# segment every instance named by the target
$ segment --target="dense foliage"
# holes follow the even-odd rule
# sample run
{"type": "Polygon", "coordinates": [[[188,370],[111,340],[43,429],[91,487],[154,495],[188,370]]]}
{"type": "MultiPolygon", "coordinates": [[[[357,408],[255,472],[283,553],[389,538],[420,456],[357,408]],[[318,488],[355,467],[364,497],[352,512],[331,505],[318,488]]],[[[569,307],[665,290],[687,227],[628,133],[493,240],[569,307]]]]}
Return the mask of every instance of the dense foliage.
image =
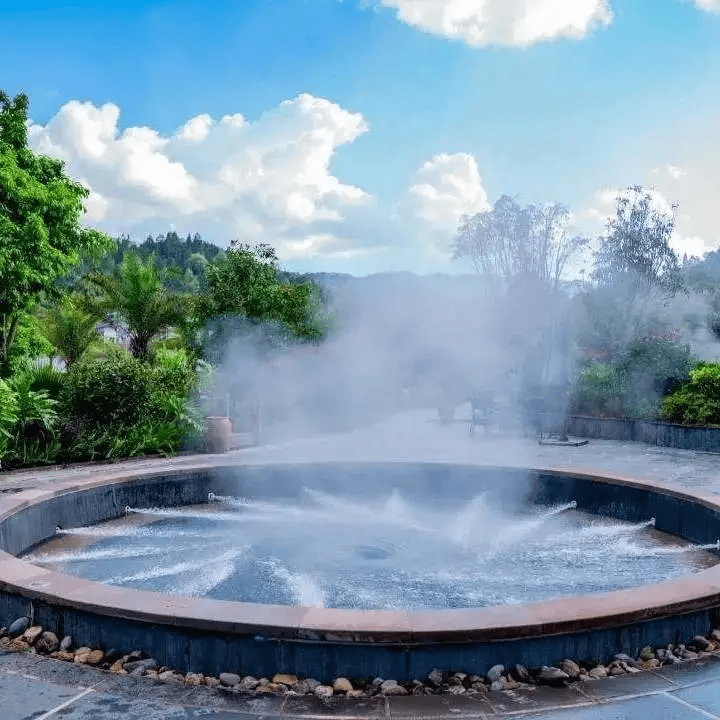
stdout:
{"type": "Polygon", "coordinates": [[[108,458],[154,452],[172,453],[176,451],[183,440],[201,434],[200,413],[190,398],[195,382],[192,362],[184,351],[158,351],[154,365],[147,364],[120,348],[110,347],[103,357],[85,357],[70,370],[60,398],[64,443],[70,456],[83,459],[108,458]]]}
{"type": "Polygon", "coordinates": [[[202,434],[199,394],[213,391],[200,385],[214,374],[203,357],[222,357],[222,348],[236,333],[254,333],[260,344],[275,345],[320,340],[329,326],[318,286],[304,278],[280,271],[274,249],[235,244],[227,253],[196,234],[182,239],[173,231],[134,245],[126,235],[113,242],[103,234],[80,224],[89,190],[65,175],[63,162],[34,152],[28,146],[28,100],[23,94],[11,99],[0,90],[0,461],[2,468],[70,460],[123,457],[150,452],[173,453],[202,434]],[[99,329],[114,328],[119,345],[101,336],[99,329]]]}
{"type": "Polygon", "coordinates": [[[199,341],[216,358],[217,348],[223,346],[231,336],[250,333],[255,335],[257,344],[269,346],[297,341],[311,342],[321,340],[329,328],[330,320],[323,306],[318,287],[312,282],[292,282],[279,279],[278,260],[274,250],[266,245],[250,246],[243,244],[233,244],[226,253],[208,266],[204,284],[198,300],[199,341]]]}
{"type": "Polygon", "coordinates": [[[43,307],[39,309],[36,320],[39,326],[39,330],[50,345],[50,349],[43,353],[36,353],[30,356],[36,356],[44,354],[51,356],[57,355],[63,358],[67,369],[77,362],[88,349],[100,342],[100,336],[96,329],[101,316],[99,312],[89,312],[83,298],[77,295],[68,295],[56,304],[50,307],[43,307]]]}
{"type": "Polygon", "coordinates": [[[168,292],[150,256],[145,262],[133,253],[126,253],[121,264],[113,276],[95,273],[88,277],[103,293],[95,306],[105,311],[112,322],[117,325],[121,325],[129,332],[130,340],[129,348],[132,355],[147,360],[151,340],[165,329],[182,324],[188,313],[190,298],[185,295],[168,292]]]}
{"type": "MultiPolygon", "coordinates": [[[[146,262],[150,259],[162,278],[167,289],[172,292],[197,292],[204,277],[205,271],[209,263],[221,257],[224,253],[218,246],[203,240],[199,234],[188,235],[183,241],[174,230],[163,235],[149,236],[140,244],[133,243],[128,236],[121,236],[117,240],[114,248],[103,257],[99,263],[95,263],[94,269],[106,275],[115,275],[129,252],[146,262]]],[[[85,271],[92,269],[92,263],[85,263],[85,271]]]]}
{"type": "Polygon", "coordinates": [[[720,425],[720,363],[698,363],[689,374],[689,378],[664,399],[662,405],[662,418],[670,422],[694,425],[720,425]]]}
{"type": "Polygon", "coordinates": [[[84,254],[100,252],[110,242],[102,233],[80,226],[80,218],[84,211],[83,203],[90,191],[66,176],[62,161],[34,153],[27,145],[28,99],[22,94],[12,99],[0,90],[0,279],[0,377],[7,377],[10,372],[12,348],[23,314],[31,310],[41,299],[58,295],[61,289],[56,281],[78,262],[84,254]]]}
{"type": "Polygon", "coordinates": [[[604,363],[593,361],[583,368],[576,381],[571,402],[571,410],[576,413],[600,416],[650,418],[658,417],[662,398],[687,379],[691,369],[692,363],[689,346],[665,339],[643,339],[631,343],[611,361],[604,363]]]}

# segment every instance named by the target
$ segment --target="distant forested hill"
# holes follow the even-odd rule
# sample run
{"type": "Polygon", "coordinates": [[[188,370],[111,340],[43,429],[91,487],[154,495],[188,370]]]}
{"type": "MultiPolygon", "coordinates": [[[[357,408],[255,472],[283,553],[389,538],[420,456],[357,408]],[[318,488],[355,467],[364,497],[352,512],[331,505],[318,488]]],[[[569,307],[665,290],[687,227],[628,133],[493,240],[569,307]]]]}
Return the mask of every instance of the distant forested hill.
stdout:
{"type": "MultiPolygon", "coordinates": [[[[121,235],[116,242],[116,247],[103,258],[97,270],[105,274],[113,274],[122,262],[123,255],[127,252],[133,252],[145,260],[152,255],[156,267],[164,272],[166,284],[170,290],[185,292],[197,290],[208,263],[223,255],[225,251],[215,244],[205,240],[197,233],[182,238],[175,230],[154,236],[150,235],[141,243],[134,242],[126,235],[121,235]]],[[[278,274],[279,281],[298,284],[313,282],[320,286],[323,298],[327,299],[328,292],[355,278],[349,274],[324,272],[314,273],[299,273],[282,270],[278,274]]]]}
{"type": "Polygon", "coordinates": [[[125,253],[130,251],[145,260],[152,255],[156,267],[164,272],[167,288],[177,291],[193,291],[197,289],[208,263],[214,260],[224,252],[218,245],[205,241],[198,233],[181,238],[174,230],[164,234],[160,234],[154,237],[150,235],[140,244],[133,242],[126,234],[117,238],[115,249],[106,254],[100,263],[99,269],[102,273],[112,275],[119,266],[125,253]]]}
{"type": "Polygon", "coordinates": [[[131,241],[128,236],[120,236],[117,240],[117,249],[107,257],[109,261],[119,264],[122,260],[123,254],[128,251],[134,252],[144,259],[153,254],[156,266],[160,268],[176,265],[184,269],[192,268],[197,259],[192,256],[202,256],[208,262],[213,260],[222,252],[221,248],[214,244],[203,240],[198,233],[181,238],[175,231],[171,231],[166,234],[160,234],[153,238],[150,234],[143,243],[138,244],[131,241]]]}

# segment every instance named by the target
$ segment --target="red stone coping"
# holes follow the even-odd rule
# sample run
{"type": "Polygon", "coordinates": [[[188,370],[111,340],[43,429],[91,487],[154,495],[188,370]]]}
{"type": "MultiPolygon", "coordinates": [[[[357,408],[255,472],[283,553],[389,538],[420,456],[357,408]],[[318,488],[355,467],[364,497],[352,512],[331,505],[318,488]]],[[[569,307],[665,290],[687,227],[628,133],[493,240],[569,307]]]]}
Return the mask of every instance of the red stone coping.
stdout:
{"type": "MultiPolygon", "coordinates": [[[[344,642],[410,644],[444,642],[461,643],[517,639],[589,631],[720,607],[720,565],[671,581],[616,591],[524,604],[502,605],[473,609],[451,609],[408,611],[339,609],[234,602],[176,596],[97,583],[45,569],[0,550],[0,591],[108,617],[215,632],[344,642]]],[[[110,484],[230,467],[234,463],[203,460],[175,466],[141,468],[117,467],[75,472],[69,477],[55,480],[50,487],[37,487],[0,497],[0,522],[31,504],[58,496],[110,484]]],[[[581,469],[543,467],[525,469],[645,489],[683,499],[720,511],[720,496],[678,488],[666,483],[581,469]]],[[[261,467],[271,463],[257,463],[244,467],[261,467]]]]}

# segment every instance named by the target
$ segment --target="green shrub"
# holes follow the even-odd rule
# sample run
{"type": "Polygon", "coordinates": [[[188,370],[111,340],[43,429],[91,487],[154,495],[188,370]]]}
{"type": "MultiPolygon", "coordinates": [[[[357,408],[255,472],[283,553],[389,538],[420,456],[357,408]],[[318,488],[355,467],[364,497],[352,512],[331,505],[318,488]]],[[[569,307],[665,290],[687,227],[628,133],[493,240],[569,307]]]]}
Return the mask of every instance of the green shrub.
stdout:
{"type": "Polygon", "coordinates": [[[187,397],[193,389],[196,377],[194,369],[187,352],[183,349],[176,350],[158,349],[155,354],[151,368],[151,373],[153,392],[157,395],[166,395],[171,394],[187,397]]]}
{"type": "Polygon", "coordinates": [[[617,373],[612,366],[595,361],[592,361],[581,373],[574,387],[571,402],[572,411],[576,413],[600,416],[613,413],[611,408],[612,404],[617,402],[620,389],[617,373]]]}
{"type": "Polygon", "coordinates": [[[167,452],[159,448],[166,446],[170,436],[175,437],[174,445],[176,451],[183,439],[199,438],[203,431],[202,415],[197,403],[190,399],[197,388],[197,373],[186,350],[171,350],[163,349],[156,352],[151,369],[152,385],[151,403],[152,417],[158,429],[153,441],[158,448],[157,452],[167,452]],[[166,429],[159,433],[160,426],[166,429]],[[174,428],[174,434],[170,432],[170,427],[174,428]]]}
{"type": "Polygon", "coordinates": [[[158,349],[151,364],[135,358],[121,348],[109,348],[104,357],[85,356],[70,370],[62,397],[65,422],[66,455],[73,459],[109,459],[153,453],[172,454],[178,451],[183,440],[202,434],[202,417],[189,398],[195,384],[195,371],[185,351],[158,349]]]}
{"type": "Polygon", "coordinates": [[[573,412],[600,416],[605,415],[639,418],[657,418],[661,411],[661,400],[688,378],[692,363],[689,346],[668,339],[658,338],[639,339],[629,344],[612,363],[605,364],[593,362],[585,368],[578,378],[573,389],[571,405],[573,412]]]}
{"type": "Polygon", "coordinates": [[[79,427],[67,450],[68,456],[76,460],[116,459],[148,454],[157,454],[170,455],[176,453],[183,438],[182,432],[177,423],[168,423],[144,421],[129,426],[118,424],[101,426],[86,424],[79,427]]]}
{"type": "Polygon", "coordinates": [[[695,425],[720,424],[720,363],[698,363],[690,373],[689,379],[663,400],[661,412],[662,418],[670,422],[695,425]]]}
{"type": "Polygon", "coordinates": [[[62,411],[65,419],[81,425],[91,423],[103,426],[123,425],[129,426],[138,422],[146,416],[152,390],[151,370],[146,365],[118,346],[106,348],[103,357],[86,356],[80,359],[68,373],[61,397],[62,411]]]}
{"type": "Polygon", "coordinates": [[[687,379],[692,366],[692,360],[689,346],[671,340],[661,339],[641,339],[633,342],[621,353],[614,365],[620,381],[620,393],[622,414],[628,417],[657,418],[661,411],[661,399],[687,379]]]}

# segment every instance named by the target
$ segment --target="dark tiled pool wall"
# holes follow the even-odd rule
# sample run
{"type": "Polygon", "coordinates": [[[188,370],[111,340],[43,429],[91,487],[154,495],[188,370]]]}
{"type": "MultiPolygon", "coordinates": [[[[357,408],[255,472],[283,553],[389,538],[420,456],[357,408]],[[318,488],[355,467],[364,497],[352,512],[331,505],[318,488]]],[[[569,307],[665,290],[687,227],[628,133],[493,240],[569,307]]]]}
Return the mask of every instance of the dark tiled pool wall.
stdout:
{"type": "Polygon", "coordinates": [[[563,503],[575,500],[579,509],[595,514],[609,516],[631,522],[644,522],[654,517],[656,529],[676,535],[694,543],[703,544],[716,542],[720,536],[720,512],[698,502],[655,489],[635,487],[626,483],[601,482],[595,479],[540,472],[536,474],[536,489],[534,501],[543,504],[563,503]]]}
{"type": "Polygon", "coordinates": [[[271,675],[275,672],[292,672],[327,681],[341,675],[353,677],[381,677],[405,680],[424,677],[435,667],[483,674],[497,662],[511,668],[517,662],[532,668],[554,663],[564,658],[607,662],[619,650],[634,654],[647,645],[655,647],[671,642],[676,643],[706,632],[718,620],[714,613],[707,611],[585,632],[491,642],[388,644],[347,643],[270,638],[260,635],[220,633],[107,617],[70,608],[58,608],[46,603],[0,594],[0,615],[4,617],[30,616],[34,623],[74,637],[76,642],[106,648],[141,649],[160,663],[179,670],[215,674],[230,671],[259,675],[271,675]]]}
{"type": "Polygon", "coordinates": [[[218,479],[206,472],[186,475],[163,475],[148,479],[127,481],[65,493],[54,498],[30,506],[0,523],[0,547],[11,554],[19,554],[48,539],[55,535],[57,527],[68,528],[90,525],[121,516],[127,506],[137,507],[172,506],[206,501],[211,487],[216,487],[218,479]]]}

